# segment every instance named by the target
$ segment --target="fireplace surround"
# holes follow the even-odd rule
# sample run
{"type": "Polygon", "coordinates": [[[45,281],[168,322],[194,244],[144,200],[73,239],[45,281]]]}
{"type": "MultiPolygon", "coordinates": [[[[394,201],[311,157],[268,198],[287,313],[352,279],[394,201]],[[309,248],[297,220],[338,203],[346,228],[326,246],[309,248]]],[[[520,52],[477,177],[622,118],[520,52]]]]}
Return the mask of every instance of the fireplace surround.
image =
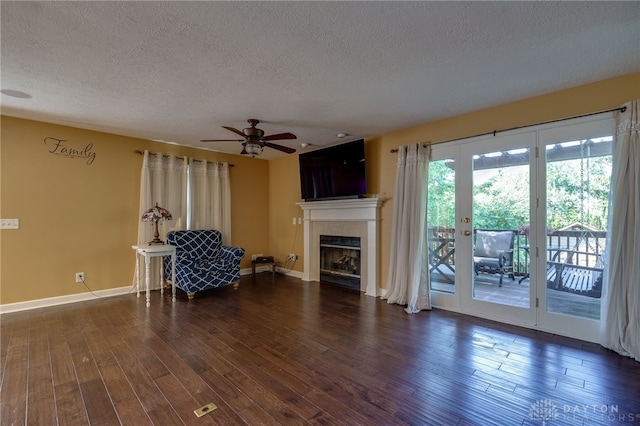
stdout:
{"type": "Polygon", "coordinates": [[[320,235],[328,235],[360,238],[360,291],[369,296],[375,297],[379,295],[379,269],[378,265],[379,251],[379,225],[380,207],[384,201],[380,198],[362,198],[356,199],[318,201],[297,203],[303,211],[304,217],[304,267],[302,281],[320,281],[320,235]]]}

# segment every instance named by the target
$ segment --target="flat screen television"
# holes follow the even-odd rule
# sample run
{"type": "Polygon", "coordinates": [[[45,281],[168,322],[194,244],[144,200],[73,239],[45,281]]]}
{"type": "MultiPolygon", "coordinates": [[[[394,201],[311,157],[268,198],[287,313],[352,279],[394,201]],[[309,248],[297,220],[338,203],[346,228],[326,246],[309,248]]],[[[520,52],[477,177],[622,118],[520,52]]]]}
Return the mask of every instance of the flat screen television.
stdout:
{"type": "Polygon", "coordinates": [[[313,201],[335,199],[358,198],[366,194],[364,140],[360,139],[342,144],[320,149],[310,152],[300,154],[299,159],[301,190],[301,198],[307,201],[313,201]]]}

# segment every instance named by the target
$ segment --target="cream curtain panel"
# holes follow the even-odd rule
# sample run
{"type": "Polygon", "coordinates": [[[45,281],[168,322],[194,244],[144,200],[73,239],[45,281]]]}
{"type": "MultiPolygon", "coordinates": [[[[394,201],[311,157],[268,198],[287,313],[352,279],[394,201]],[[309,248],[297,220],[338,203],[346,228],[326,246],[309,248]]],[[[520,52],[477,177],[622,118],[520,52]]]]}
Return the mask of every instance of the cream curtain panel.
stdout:
{"type": "Polygon", "coordinates": [[[218,229],[222,234],[224,245],[230,245],[231,223],[229,167],[227,163],[213,163],[194,159],[190,160],[189,175],[190,183],[189,187],[190,198],[193,207],[190,211],[189,229],[218,229]]]}
{"type": "Polygon", "coordinates": [[[426,255],[426,223],[428,180],[428,171],[430,151],[430,147],[419,144],[399,147],[393,208],[390,256],[386,298],[388,303],[406,305],[405,312],[410,313],[416,313],[422,310],[431,309],[429,290],[428,262],[426,255]]]}
{"type": "MultiPolygon", "coordinates": [[[[157,204],[166,209],[172,214],[174,220],[159,222],[160,238],[164,240],[167,232],[171,230],[186,229],[187,211],[187,158],[157,154],[151,154],[145,150],[143,158],[141,177],[139,211],[138,218],[140,219],[145,211],[157,204]]],[[[140,221],[138,232],[138,244],[144,244],[153,239],[153,223],[140,221]]]]}
{"type": "MultiPolygon", "coordinates": [[[[139,217],[148,209],[156,204],[166,209],[172,214],[173,220],[159,223],[160,238],[164,240],[167,232],[172,230],[195,229],[217,229],[223,234],[223,244],[229,244],[231,237],[231,201],[229,171],[229,163],[215,163],[183,157],[150,153],[145,150],[142,165],[140,192],[139,217]]],[[[140,222],[138,234],[138,243],[143,244],[151,240],[153,233],[153,225],[149,222],[140,222]]]]}
{"type": "MultiPolygon", "coordinates": [[[[157,204],[170,212],[172,216],[172,221],[163,221],[158,223],[160,238],[165,241],[167,231],[185,229],[187,216],[187,158],[172,156],[165,156],[161,154],[152,154],[145,150],[143,157],[141,176],[139,209],[138,218],[139,222],[137,244],[146,244],[153,239],[154,227],[153,222],[141,222],[141,216],[149,209],[157,204]]],[[[154,266],[152,270],[152,287],[157,289],[159,280],[158,267],[154,266]]],[[[138,278],[143,281],[143,270],[138,270],[137,266],[133,282],[135,286],[138,278]]],[[[160,258],[153,258],[154,265],[160,262],[160,258]]]]}
{"type": "Polygon", "coordinates": [[[627,108],[616,113],[616,134],[614,138],[612,156],[613,162],[610,198],[609,239],[608,258],[605,265],[606,284],[601,320],[602,337],[602,345],[624,355],[640,361],[640,140],[640,100],[635,100],[622,106],[627,108]]]}

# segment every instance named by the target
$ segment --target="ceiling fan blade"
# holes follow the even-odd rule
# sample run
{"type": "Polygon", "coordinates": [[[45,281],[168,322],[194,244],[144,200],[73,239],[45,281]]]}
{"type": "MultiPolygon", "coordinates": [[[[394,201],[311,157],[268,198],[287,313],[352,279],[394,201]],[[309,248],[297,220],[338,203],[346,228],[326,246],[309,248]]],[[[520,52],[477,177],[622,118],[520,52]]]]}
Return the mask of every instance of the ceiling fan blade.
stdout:
{"type": "Polygon", "coordinates": [[[212,139],[210,140],[200,140],[200,142],[243,142],[246,140],[244,139],[237,139],[233,140],[225,139],[212,139]]]}
{"type": "Polygon", "coordinates": [[[244,138],[247,136],[242,132],[241,131],[231,127],[226,126],[222,126],[222,127],[239,135],[243,137],[244,138]]]}
{"type": "Polygon", "coordinates": [[[296,152],[296,150],[292,148],[267,142],[263,145],[286,153],[289,154],[296,152]]]}
{"type": "Polygon", "coordinates": [[[288,133],[284,133],[276,134],[272,135],[261,138],[263,141],[282,140],[293,139],[297,139],[297,138],[294,134],[290,133],[286,132],[288,133]]]}

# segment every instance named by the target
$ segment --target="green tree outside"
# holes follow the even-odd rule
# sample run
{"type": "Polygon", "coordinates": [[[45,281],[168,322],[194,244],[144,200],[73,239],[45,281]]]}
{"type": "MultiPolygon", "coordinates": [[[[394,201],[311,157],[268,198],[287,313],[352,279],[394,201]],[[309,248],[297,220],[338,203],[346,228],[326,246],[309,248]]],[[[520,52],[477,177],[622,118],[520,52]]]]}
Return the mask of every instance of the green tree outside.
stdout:
{"type": "MultiPolygon", "coordinates": [[[[611,169],[611,156],[604,156],[553,162],[547,163],[547,228],[559,229],[574,223],[582,223],[597,229],[606,230],[611,169]]],[[[516,230],[529,223],[529,172],[527,166],[513,166],[495,170],[491,177],[473,187],[473,220],[475,229],[505,229],[516,230]]],[[[431,161],[429,167],[428,226],[455,227],[455,170],[446,164],[451,160],[431,161]]]]}

